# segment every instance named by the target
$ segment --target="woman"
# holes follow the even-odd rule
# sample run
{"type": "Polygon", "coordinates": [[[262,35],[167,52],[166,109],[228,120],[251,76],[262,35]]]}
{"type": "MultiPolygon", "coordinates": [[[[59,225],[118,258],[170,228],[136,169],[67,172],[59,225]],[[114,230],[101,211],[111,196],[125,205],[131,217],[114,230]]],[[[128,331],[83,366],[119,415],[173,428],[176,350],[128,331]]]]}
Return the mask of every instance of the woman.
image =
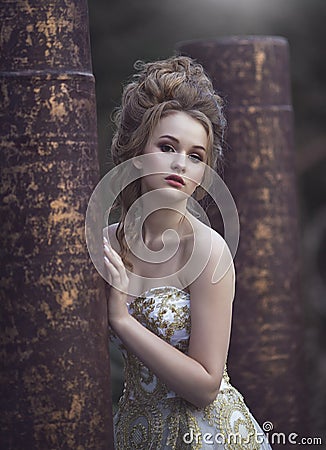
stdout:
{"type": "Polygon", "coordinates": [[[235,277],[232,258],[223,238],[191,213],[187,205],[190,197],[201,198],[203,194],[200,185],[209,182],[209,167],[220,168],[222,163],[222,140],[225,124],[220,97],[216,94],[202,67],[187,57],[173,57],[166,60],[139,65],[139,72],[124,89],[121,106],[115,118],[117,128],[114,136],[111,151],[115,165],[130,160],[140,176],[124,189],[118,200],[121,211],[120,221],[108,227],[104,234],[104,257],[110,288],[108,299],[109,322],[112,330],[112,339],[118,343],[125,359],[125,387],[115,418],[116,449],[182,449],[186,448],[247,449],[270,449],[265,436],[246,406],[240,393],[230,384],[226,369],[226,361],[229,344],[235,277]]]}

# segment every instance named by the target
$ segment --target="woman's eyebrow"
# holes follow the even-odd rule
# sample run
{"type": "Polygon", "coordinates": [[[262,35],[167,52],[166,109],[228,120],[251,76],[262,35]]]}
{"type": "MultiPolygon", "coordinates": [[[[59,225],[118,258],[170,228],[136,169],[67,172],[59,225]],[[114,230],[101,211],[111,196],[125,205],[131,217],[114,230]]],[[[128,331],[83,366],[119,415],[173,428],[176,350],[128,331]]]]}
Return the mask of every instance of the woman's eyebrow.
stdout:
{"type": "Polygon", "coordinates": [[[179,140],[173,136],[169,135],[164,135],[160,136],[160,139],[163,138],[168,138],[174,141],[179,144],[179,140]]]}
{"type": "MultiPolygon", "coordinates": [[[[172,140],[178,144],[179,144],[179,140],[173,136],[169,135],[163,135],[159,137],[159,139],[163,138],[167,138],[172,140]]],[[[200,145],[193,145],[192,148],[194,148],[202,150],[205,152],[206,152],[206,151],[205,147],[204,147],[200,145]]]]}

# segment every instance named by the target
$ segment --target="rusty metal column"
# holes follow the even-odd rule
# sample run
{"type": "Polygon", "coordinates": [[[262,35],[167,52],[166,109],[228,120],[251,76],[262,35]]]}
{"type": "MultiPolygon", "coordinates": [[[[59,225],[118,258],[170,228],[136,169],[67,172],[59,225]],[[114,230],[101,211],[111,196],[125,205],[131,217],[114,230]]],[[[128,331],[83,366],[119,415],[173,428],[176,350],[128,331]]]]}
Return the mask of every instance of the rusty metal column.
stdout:
{"type": "Polygon", "coordinates": [[[228,122],[227,145],[225,180],[236,201],[240,220],[240,244],[235,260],[237,272],[237,290],[234,308],[234,319],[229,361],[231,380],[245,396],[247,402],[260,422],[272,421],[275,432],[301,432],[303,428],[304,400],[302,346],[302,331],[298,274],[298,255],[299,241],[295,186],[292,111],[290,93],[288,45],[286,40],[278,37],[244,36],[180,43],[179,51],[198,60],[212,77],[215,88],[226,100],[226,113],[228,122]]]}
{"type": "Polygon", "coordinates": [[[89,259],[84,236],[84,221],[88,200],[99,177],[97,154],[95,94],[90,55],[87,0],[51,0],[43,2],[32,0],[2,0],[0,11],[0,61],[1,209],[1,379],[0,447],[7,450],[56,450],[61,449],[84,450],[105,450],[113,448],[112,439],[109,364],[107,341],[107,317],[103,283],[89,259]]]}

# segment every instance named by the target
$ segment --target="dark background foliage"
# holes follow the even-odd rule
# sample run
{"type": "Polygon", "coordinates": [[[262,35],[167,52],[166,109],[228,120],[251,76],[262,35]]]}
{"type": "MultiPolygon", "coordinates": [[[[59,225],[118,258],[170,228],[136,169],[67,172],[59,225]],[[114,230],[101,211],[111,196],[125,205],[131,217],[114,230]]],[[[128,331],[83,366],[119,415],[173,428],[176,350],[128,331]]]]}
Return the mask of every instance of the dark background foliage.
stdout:
{"type": "MultiPolygon", "coordinates": [[[[310,409],[307,413],[312,422],[312,432],[320,436],[326,428],[326,218],[326,132],[324,127],[326,116],[326,60],[325,56],[326,20],[326,0],[166,0],[161,2],[152,0],[139,0],[135,1],[91,0],[89,4],[93,66],[96,82],[98,108],[99,156],[102,175],[109,169],[107,158],[111,136],[110,113],[119,103],[123,84],[133,72],[133,63],[139,59],[148,61],[167,57],[174,53],[175,43],[184,40],[210,38],[229,35],[279,35],[287,38],[290,43],[292,91],[295,118],[296,166],[300,212],[301,239],[298,243],[301,249],[302,261],[302,300],[305,318],[305,326],[307,389],[309,389],[310,409]]],[[[119,393],[120,371],[114,352],[112,365],[114,401],[119,393]]]]}

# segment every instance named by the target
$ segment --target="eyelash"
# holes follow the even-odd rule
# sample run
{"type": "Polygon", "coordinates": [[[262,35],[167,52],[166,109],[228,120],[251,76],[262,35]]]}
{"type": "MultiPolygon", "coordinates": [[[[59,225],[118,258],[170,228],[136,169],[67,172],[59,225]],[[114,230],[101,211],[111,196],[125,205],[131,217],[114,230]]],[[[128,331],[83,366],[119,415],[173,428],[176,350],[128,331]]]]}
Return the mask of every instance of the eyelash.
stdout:
{"type": "MultiPolygon", "coordinates": [[[[167,144],[161,144],[160,147],[161,151],[165,152],[169,152],[171,150],[175,151],[175,150],[171,145],[167,144]],[[165,150],[168,149],[170,150],[165,150]]],[[[195,154],[190,154],[189,157],[193,160],[197,162],[201,162],[203,161],[202,157],[198,154],[194,153],[195,154]]]]}

